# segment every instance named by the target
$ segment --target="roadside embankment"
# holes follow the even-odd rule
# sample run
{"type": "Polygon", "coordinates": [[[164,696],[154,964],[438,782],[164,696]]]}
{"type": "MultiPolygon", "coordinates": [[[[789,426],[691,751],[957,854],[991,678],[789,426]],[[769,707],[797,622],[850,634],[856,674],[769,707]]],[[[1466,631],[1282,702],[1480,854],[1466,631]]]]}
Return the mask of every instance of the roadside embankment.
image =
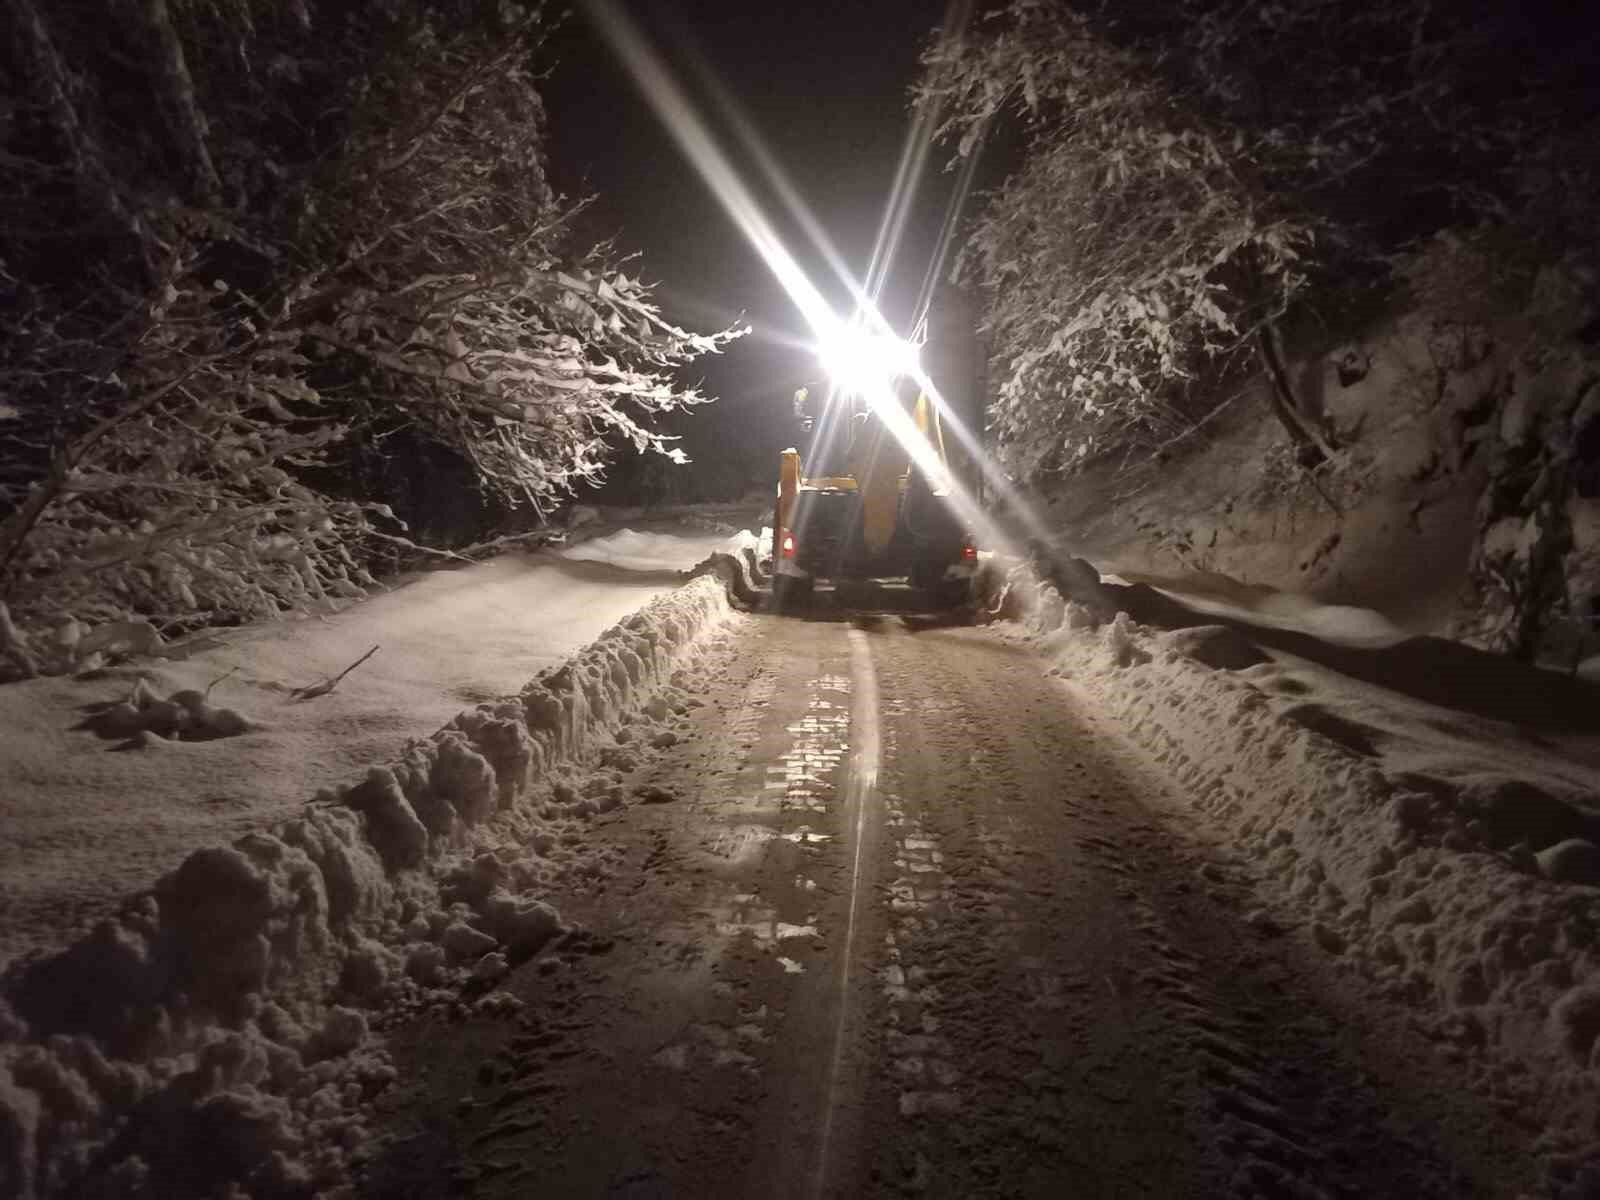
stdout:
{"type": "Polygon", "coordinates": [[[386,1015],[430,1005],[505,1007],[518,1003],[493,985],[514,965],[550,946],[584,941],[540,895],[570,864],[568,846],[589,816],[627,803],[614,773],[603,769],[669,741],[731,613],[729,594],[753,596],[751,553],[713,555],[688,582],[620,622],[559,667],[545,670],[513,696],[478,704],[353,784],[320,791],[297,816],[223,846],[202,847],[66,950],[13,962],[0,981],[0,1193],[20,1197],[248,1194],[303,1197],[342,1186],[363,1145],[370,1100],[395,1074],[371,1028],[386,1015]]]}
{"type": "Polygon", "coordinates": [[[1003,634],[1034,646],[1049,671],[1114,718],[1166,773],[1206,834],[1246,865],[1263,903],[1250,920],[1266,937],[1292,935],[1349,993],[1425,1035],[1479,1093],[1540,1128],[1554,1183],[1565,1187],[1592,1152],[1600,1096],[1600,786],[1600,699],[1586,684],[1485,654],[1463,660],[1462,647],[1428,638],[1361,653],[1363,662],[1386,659],[1364,679],[1338,670],[1343,649],[1327,655],[1331,667],[1308,657],[1310,638],[1288,653],[1238,627],[1206,623],[1151,589],[1114,587],[1080,559],[1044,583],[1026,567],[988,573],[984,606],[1003,634]],[[1507,670],[1518,674],[1518,686],[1549,701],[1520,711],[1492,702],[1507,689],[1507,670]],[[1461,703],[1435,685],[1443,672],[1461,703]]]}

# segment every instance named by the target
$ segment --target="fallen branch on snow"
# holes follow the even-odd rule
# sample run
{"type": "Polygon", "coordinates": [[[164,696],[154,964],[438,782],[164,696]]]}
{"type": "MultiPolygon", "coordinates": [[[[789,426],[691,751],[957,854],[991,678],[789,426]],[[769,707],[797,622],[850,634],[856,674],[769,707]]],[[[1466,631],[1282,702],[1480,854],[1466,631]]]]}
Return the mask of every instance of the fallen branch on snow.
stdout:
{"type": "Polygon", "coordinates": [[[208,700],[211,692],[216,685],[224,681],[239,672],[241,668],[236,665],[228,671],[212,680],[205,689],[204,696],[208,700]]]}
{"type": "Polygon", "coordinates": [[[314,698],[327,694],[334,690],[339,682],[378,651],[381,647],[376,645],[337,675],[309,687],[296,689],[290,693],[290,700],[302,700],[314,698]]]}

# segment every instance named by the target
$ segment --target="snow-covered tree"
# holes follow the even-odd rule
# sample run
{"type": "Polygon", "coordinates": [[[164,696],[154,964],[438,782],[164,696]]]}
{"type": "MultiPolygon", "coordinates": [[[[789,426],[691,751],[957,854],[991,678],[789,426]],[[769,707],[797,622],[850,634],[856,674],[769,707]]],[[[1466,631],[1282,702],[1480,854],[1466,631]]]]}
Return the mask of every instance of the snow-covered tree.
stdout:
{"type": "MultiPolygon", "coordinates": [[[[1013,123],[1023,134],[1021,165],[988,200],[965,247],[964,267],[984,286],[995,365],[990,425],[1001,454],[1019,475],[1061,470],[1103,451],[1147,453],[1193,425],[1246,370],[1266,373],[1273,407],[1305,464],[1323,462],[1334,448],[1331,434],[1299,408],[1285,368],[1283,343],[1308,330],[1335,338],[1401,289],[1395,262],[1442,228],[1456,227],[1477,238],[1490,225],[1569,234],[1582,224],[1549,203],[1568,191],[1548,185],[1550,146],[1592,144],[1594,109],[1570,102],[1586,88],[1581,59],[1563,60],[1545,41],[1560,35],[1515,4],[1490,3],[1467,14],[1418,0],[1283,4],[1271,0],[1096,3],[1092,0],[1012,0],[963,38],[930,49],[920,91],[945,107],[944,132],[968,155],[995,123],[1013,123]],[[1527,73],[1503,69],[1508,56],[1522,56],[1527,73]]],[[[1593,151],[1567,172],[1595,182],[1593,151]]],[[[1528,262],[1559,252],[1529,250],[1528,262]]]]}
{"type": "MultiPolygon", "coordinates": [[[[313,0],[154,0],[107,9],[91,0],[7,0],[4,53],[15,85],[0,118],[7,169],[0,183],[0,506],[0,588],[25,628],[53,619],[143,616],[162,625],[249,618],[363,587],[374,542],[405,540],[381,496],[363,495],[340,470],[347,447],[399,436],[429,441],[467,460],[486,494],[543,511],[602,470],[610,440],[673,456],[650,417],[704,401],[672,381],[674,368],[721,347],[736,331],[697,335],[667,322],[641,278],[606,247],[573,247],[565,227],[576,206],[553,193],[544,168],[545,118],[534,76],[546,23],[539,10],[496,0],[324,3],[313,0]]],[[[13,663],[42,654],[12,637],[13,663]]]]}

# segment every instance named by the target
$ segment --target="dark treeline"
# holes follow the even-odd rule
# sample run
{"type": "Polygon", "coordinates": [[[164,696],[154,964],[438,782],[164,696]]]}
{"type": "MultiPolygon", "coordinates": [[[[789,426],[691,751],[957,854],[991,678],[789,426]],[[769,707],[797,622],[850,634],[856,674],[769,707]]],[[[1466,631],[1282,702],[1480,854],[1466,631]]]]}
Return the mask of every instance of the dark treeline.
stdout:
{"type": "Polygon", "coordinates": [[[672,383],[673,367],[721,346],[729,334],[693,335],[664,322],[646,286],[623,271],[608,246],[576,245],[567,228],[575,208],[547,182],[545,116],[535,81],[548,22],[539,8],[487,0],[327,3],[310,0],[148,0],[108,6],[95,0],[5,0],[0,7],[0,155],[0,595],[9,669],[28,672],[42,661],[27,631],[54,622],[144,617],[163,627],[256,617],[366,586],[374,555],[412,545],[406,525],[444,509],[452,533],[519,506],[538,513],[601,472],[611,444],[671,454],[649,418],[702,400],[672,383]]]}
{"type": "Polygon", "coordinates": [[[1273,410],[1307,467],[1337,452],[1336,437],[1298,404],[1282,368],[1285,356],[1319,353],[1368,327],[1396,305],[1431,305],[1443,322],[1535,321],[1551,339],[1572,335],[1593,307],[1597,260],[1592,208],[1600,178],[1600,56],[1591,24],[1579,10],[1501,0],[1451,5],[1422,0],[1060,2],[1013,0],[956,45],[935,48],[927,58],[922,92],[946,104],[945,132],[965,155],[996,122],[1020,128],[1027,148],[1019,168],[990,196],[966,246],[965,271],[983,287],[996,365],[991,429],[1010,467],[1022,476],[1050,475],[1106,453],[1148,455],[1206,414],[1245,372],[1274,378],[1273,410]]]}

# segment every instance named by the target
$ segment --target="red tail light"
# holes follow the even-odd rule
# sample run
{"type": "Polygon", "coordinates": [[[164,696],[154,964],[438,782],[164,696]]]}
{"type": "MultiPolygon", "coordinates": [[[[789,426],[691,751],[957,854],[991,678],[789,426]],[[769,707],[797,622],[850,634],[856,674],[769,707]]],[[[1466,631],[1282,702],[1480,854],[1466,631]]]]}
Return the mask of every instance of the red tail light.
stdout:
{"type": "Polygon", "coordinates": [[[780,555],[786,559],[794,559],[796,552],[796,543],[792,531],[783,530],[780,546],[780,555]]]}
{"type": "Polygon", "coordinates": [[[975,561],[977,558],[977,547],[972,539],[968,538],[962,545],[961,554],[962,561],[975,561]]]}

